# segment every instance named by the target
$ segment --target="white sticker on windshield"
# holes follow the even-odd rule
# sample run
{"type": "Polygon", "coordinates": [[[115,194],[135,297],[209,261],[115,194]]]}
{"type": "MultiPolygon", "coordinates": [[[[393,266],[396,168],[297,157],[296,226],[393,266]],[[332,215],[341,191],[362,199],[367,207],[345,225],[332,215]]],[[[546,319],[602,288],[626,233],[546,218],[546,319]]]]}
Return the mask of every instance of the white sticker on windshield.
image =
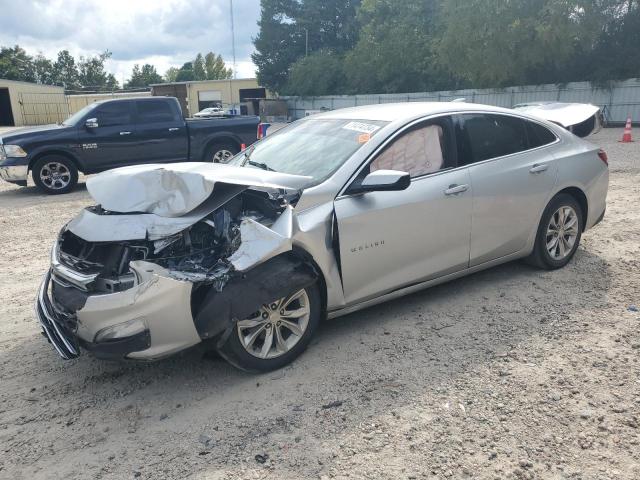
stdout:
{"type": "Polygon", "coordinates": [[[371,134],[381,128],[380,126],[359,122],[352,121],[341,128],[345,129],[365,133],[371,134]]]}

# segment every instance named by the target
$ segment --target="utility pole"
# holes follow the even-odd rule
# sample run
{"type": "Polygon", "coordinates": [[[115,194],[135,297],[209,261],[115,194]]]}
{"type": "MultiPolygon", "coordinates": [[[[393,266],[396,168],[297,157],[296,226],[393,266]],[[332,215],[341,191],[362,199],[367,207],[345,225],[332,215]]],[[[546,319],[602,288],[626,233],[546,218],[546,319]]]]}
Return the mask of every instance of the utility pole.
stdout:
{"type": "Polygon", "coordinates": [[[235,39],[234,19],[233,10],[233,0],[230,0],[230,11],[231,29],[231,33],[233,64],[233,78],[235,79],[237,78],[236,73],[237,68],[236,67],[236,62],[235,39]]]}
{"type": "Polygon", "coordinates": [[[305,57],[308,56],[308,29],[303,27],[305,31],[305,57]]]}

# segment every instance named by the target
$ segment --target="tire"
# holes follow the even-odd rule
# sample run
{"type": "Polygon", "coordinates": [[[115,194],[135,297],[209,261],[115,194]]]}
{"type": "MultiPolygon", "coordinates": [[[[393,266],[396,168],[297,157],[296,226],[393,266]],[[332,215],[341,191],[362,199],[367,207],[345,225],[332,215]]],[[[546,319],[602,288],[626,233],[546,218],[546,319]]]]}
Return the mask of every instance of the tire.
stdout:
{"type": "Polygon", "coordinates": [[[543,213],[538,229],[533,252],[525,261],[530,264],[543,269],[552,270],[563,267],[571,260],[579,245],[584,225],[584,217],[581,207],[574,197],[568,194],[562,193],[555,196],[549,203],[543,213]],[[571,222],[574,214],[576,223],[571,222]],[[552,231],[558,233],[554,235],[548,233],[552,231]],[[555,224],[557,228],[553,228],[552,219],[555,224]],[[563,221],[564,228],[559,227],[563,221]],[[564,214],[564,220],[559,216],[564,214]]]}
{"type": "Polygon", "coordinates": [[[234,144],[230,142],[221,142],[219,143],[215,143],[210,146],[206,149],[205,155],[203,160],[204,162],[219,163],[226,163],[232,156],[236,155],[240,151],[238,147],[234,144]]]}
{"type": "Polygon", "coordinates": [[[64,156],[52,154],[44,156],[35,162],[32,169],[32,178],[37,187],[46,193],[51,195],[67,193],[74,189],[78,181],[78,171],[73,161],[64,156]]]}
{"type": "MultiPolygon", "coordinates": [[[[292,292],[285,297],[261,308],[261,313],[266,308],[275,315],[274,319],[269,318],[264,321],[262,315],[238,322],[233,328],[227,340],[218,350],[221,356],[234,366],[242,370],[250,372],[266,372],[284,367],[300,355],[307,347],[319,324],[322,310],[320,294],[317,283],[296,292],[292,292]],[[293,337],[293,331],[289,330],[285,326],[277,327],[273,323],[269,329],[263,327],[252,346],[256,351],[252,355],[244,345],[242,338],[246,338],[261,328],[259,325],[249,328],[240,328],[243,322],[248,323],[269,322],[279,319],[278,311],[280,302],[300,293],[305,292],[301,299],[308,302],[309,312],[303,332],[297,339],[293,337]],[[275,356],[263,358],[257,357],[257,351],[262,351],[265,344],[266,334],[271,329],[272,345],[268,353],[275,356]],[[291,342],[291,347],[284,353],[277,352],[277,330],[281,331],[281,337],[286,343],[291,342]],[[285,340],[287,332],[292,332],[285,340]],[[277,306],[274,311],[273,306],[277,306]]],[[[287,309],[304,310],[300,300],[293,300],[287,309]]],[[[293,322],[302,325],[303,316],[293,322]]]]}

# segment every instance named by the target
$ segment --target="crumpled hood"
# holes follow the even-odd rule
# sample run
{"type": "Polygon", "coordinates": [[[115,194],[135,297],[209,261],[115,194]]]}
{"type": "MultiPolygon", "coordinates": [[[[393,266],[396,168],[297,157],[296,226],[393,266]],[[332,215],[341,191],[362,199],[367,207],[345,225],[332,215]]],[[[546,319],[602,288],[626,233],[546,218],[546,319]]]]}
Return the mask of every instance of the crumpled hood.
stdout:
{"type": "Polygon", "coordinates": [[[169,164],[155,164],[124,167],[104,172],[87,180],[87,188],[94,200],[106,210],[121,213],[149,213],[164,217],[178,217],[189,213],[209,198],[218,184],[275,189],[300,190],[311,181],[311,177],[267,171],[260,169],[209,163],[191,162],[169,164]]]}

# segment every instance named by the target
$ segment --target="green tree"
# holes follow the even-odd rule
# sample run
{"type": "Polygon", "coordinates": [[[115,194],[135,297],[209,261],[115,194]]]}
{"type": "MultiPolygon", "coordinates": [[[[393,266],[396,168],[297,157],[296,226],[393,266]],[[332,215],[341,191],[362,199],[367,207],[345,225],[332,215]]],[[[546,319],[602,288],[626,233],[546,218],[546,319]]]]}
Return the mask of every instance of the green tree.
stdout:
{"type": "Polygon", "coordinates": [[[180,82],[187,81],[195,81],[195,74],[193,68],[193,62],[185,62],[179,70],[176,76],[176,81],[180,82]]]}
{"type": "Polygon", "coordinates": [[[232,78],[233,72],[231,68],[227,68],[223,59],[220,55],[216,55],[212,52],[208,52],[204,58],[205,64],[206,80],[214,80],[227,79],[232,78]]]}
{"type": "Polygon", "coordinates": [[[83,90],[94,91],[111,91],[118,88],[118,83],[115,78],[114,75],[105,71],[105,62],[113,55],[108,50],[99,55],[92,57],[80,57],[77,66],[77,81],[83,90]]]}
{"type": "Polygon", "coordinates": [[[321,50],[299,60],[292,65],[286,86],[283,93],[287,95],[295,95],[304,96],[338,94],[344,92],[344,84],[343,59],[338,55],[325,50],[321,50]]]}
{"type": "Polygon", "coordinates": [[[0,48],[0,78],[11,80],[33,82],[37,81],[34,63],[32,58],[26,52],[26,51],[17,45],[13,47],[4,47],[0,48]]]}
{"type": "Polygon", "coordinates": [[[205,62],[203,57],[201,53],[198,53],[193,63],[193,69],[195,80],[206,80],[207,78],[205,67],[205,62]]]}
{"type": "Polygon", "coordinates": [[[157,72],[155,66],[149,64],[145,64],[141,67],[137,64],[135,64],[132,70],[131,77],[125,85],[125,88],[145,88],[152,84],[163,83],[163,78],[157,72]]]}
{"type": "Polygon", "coordinates": [[[74,57],[66,50],[63,50],[58,53],[57,59],[53,65],[53,74],[56,83],[62,85],[67,89],[76,89],[80,88],[78,67],[77,69],[74,57]]]}
{"type": "Polygon", "coordinates": [[[356,12],[361,0],[261,0],[261,17],[258,23],[260,30],[254,41],[256,52],[251,56],[258,69],[258,82],[276,92],[283,90],[287,84],[290,68],[294,63],[308,52],[324,51],[338,54],[342,54],[352,48],[356,42],[359,30],[356,12]]]}
{"type": "Polygon", "coordinates": [[[171,67],[165,72],[164,79],[165,81],[171,83],[171,82],[175,82],[177,77],[180,70],[181,69],[179,69],[175,67],[171,67]]]}
{"type": "Polygon", "coordinates": [[[438,0],[410,1],[398,3],[393,0],[364,0],[358,14],[362,27],[356,47],[348,53],[345,61],[346,89],[352,93],[393,93],[430,90],[450,86],[458,83],[438,67],[433,45],[438,32],[438,0]]]}
{"type": "Polygon", "coordinates": [[[55,82],[54,69],[53,62],[45,57],[41,54],[37,54],[33,59],[33,65],[36,79],[37,83],[46,84],[54,84],[55,82]]]}

